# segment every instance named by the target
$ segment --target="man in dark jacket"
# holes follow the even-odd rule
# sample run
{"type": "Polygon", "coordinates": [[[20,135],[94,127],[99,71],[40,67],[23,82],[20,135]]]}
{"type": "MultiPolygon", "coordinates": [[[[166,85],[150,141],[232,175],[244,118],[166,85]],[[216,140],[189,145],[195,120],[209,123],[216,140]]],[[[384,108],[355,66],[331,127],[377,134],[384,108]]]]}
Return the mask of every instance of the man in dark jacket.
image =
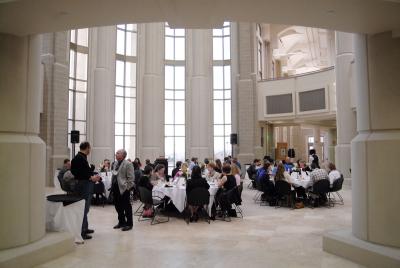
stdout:
{"type": "Polygon", "coordinates": [[[95,232],[88,228],[88,224],[87,215],[89,211],[91,199],[93,192],[93,182],[99,181],[101,177],[98,175],[94,175],[94,166],[90,166],[87,160],[87,155],[91,154],[90,153],[91,149],[89,142],[82,142],[80,145],[80,150],[71,162],[71,172],[75,178],[78,182],[76,186],[76,191],[78,195],[82,197],[85,201],[85,205],[84,216],[82,225],[81,234],[83,239],[89,239],[93,238],[88,234],[95,232]]]}

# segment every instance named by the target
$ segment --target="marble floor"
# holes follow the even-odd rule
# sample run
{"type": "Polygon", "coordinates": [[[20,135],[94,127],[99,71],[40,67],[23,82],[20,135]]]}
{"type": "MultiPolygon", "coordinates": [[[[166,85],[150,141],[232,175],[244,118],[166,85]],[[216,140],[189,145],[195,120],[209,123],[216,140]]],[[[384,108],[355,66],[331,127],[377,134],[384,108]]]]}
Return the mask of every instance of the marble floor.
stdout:
{"type": "Polygon", "coordinates": [[[38,267],[75,267],[95,268],[106,267],[245,267],[338,267],[344,268],[361,266],[331,254],[322,251],[322,236],[324,232],[351,227],[351,192],[348,188],[341,191],[346,205],[337,205],[331,208],[308,208],[293,210],[286,208],[276,209],[272,207],[255,204],[252,199],[255,192],[246,188],[242,194],[245,219],[235,218],[230,222],[215,221],[210,224],[203,222],[192,223],[188,225],[180,218],[171,218],[170,222],[152,226],[147,222],[138,222],[135,216],[133,231],[123,232],[112,228],[117,222],[116,213],[113,206],[98,207],[92,206],[89,215],[90,226],[96,230],[92,240],[88,240],[82,245],[77,245],[75,251],[38,267]]]}

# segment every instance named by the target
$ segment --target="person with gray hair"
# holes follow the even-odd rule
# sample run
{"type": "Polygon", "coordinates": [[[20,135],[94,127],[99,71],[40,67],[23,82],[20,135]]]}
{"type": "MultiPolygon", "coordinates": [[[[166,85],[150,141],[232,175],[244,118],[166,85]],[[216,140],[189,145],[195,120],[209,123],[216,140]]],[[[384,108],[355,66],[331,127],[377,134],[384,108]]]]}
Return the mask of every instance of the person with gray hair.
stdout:
{"type": "Polygon", "coordinates": [[[132,207],[130,201],[130,190],[133,186],[135,177],[133,164],[125,159],[128,153],[123,149],[117,151],[115,156],[116,160],[113,164],[112,174],[112,192],[113,192],[115,208],[118,214],[118,224],[114,226],[114,229],[118,229],[122,228],[122,231],[127,231],[132,229],[133,225],[132,207]]]}

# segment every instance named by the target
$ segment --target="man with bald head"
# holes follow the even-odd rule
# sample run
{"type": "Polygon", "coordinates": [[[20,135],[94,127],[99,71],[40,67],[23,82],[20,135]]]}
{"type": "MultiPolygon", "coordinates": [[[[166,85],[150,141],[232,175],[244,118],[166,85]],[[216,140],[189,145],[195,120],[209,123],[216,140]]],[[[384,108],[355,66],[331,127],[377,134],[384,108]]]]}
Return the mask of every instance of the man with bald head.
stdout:
{"type": "Polygon", "coordinates": [[[123,148],[117,151],[115,156],[116,160],[113,164],[112,175],[112,191],[114,196],[114,200],[115,208],[118,214],[118,224],[114,226],[114,229],[118,229],[122,228],[122,231],[127,231],[132,229],[133,225],[132,207],[130,201],[130,190],[133,186],[134,182],[134,168],[131,162],[125,160],[127,153],[123,148]]]}

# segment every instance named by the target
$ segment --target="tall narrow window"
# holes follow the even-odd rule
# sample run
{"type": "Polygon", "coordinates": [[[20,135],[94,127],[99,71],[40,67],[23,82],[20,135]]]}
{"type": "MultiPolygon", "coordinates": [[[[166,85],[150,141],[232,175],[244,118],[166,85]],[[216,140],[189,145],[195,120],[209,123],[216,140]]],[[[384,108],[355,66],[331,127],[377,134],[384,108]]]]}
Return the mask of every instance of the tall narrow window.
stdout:
{"type": "Polygon", "coordinates": [[[231,120],[231,97],[232,93],[231,88],[231,37],[230,32],[231,28],[229,22],[225,22],[222,29],[213,29],[213,121],[214,135],[213,133],[214,141],[214,157],[222,159],[224,157],[232,154],[232,147],[230,144],[230,137],[232,125],[231,120]]]}
{"type": "Polygon", "coordinates": [[[165,156],[168,160],[168,166],[170,171],[174,166],[176,161],[181,161],[185,160],[185,29],[171,29],[166,23],[165,28],[165,123],[165,156]]]}
{"type": "MultiPolygon", "coordinates": [[[[70,136],[71,130],[76,130],[80,131],[80,141],[86,140],[86,123],[87,117],[86,113],[87,109],[87,97],[88,79],[87,75],[88,65],[88,39],[89,41],[88,28],[84,29],[70,30],[69,70],[69,101],[68,124],[68,146],[70,150],[70,156],[73,157],[73,144],[71,144],[70,136]]],[[[75,151],[79,151],[79,144],[75,144],[75,151]]]]}
{"type": "Polygon", "coordinates": [[[116,150],[123,148],[127,151],[127,157],[132,159],[135,158],[136,152],[136,77],[137,55],[137,24],[123,24],[117,26],[116,57],[116,69],[115,102],[115,142],[114,146],[116,150]]]}

